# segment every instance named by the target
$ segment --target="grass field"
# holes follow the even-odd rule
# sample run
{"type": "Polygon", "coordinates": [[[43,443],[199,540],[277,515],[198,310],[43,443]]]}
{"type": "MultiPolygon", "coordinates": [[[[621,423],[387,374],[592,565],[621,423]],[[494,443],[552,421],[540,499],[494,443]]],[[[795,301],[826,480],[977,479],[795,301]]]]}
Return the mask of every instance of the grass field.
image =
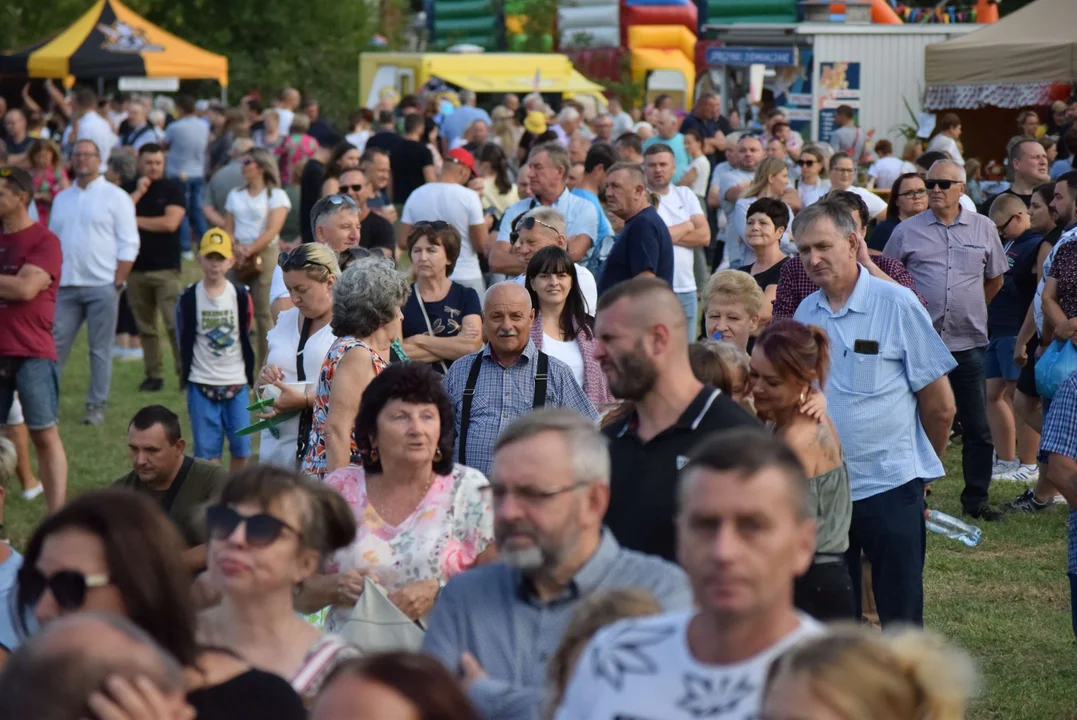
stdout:
{"type": "MultiPolygon", "coordinates": [[[[1077,659],[1070,623],[1068,582],[1066,576],[1065,513],[1061,507],[1041,516],[1013,515],[998,523],[985,523],[982,543],[974,549],[929,533],[925,580],[927,625],[967,648],[979,662],[984,675],[984,690],[969,717],[979,720],[1077,720],[1077,659]]],[[[70,465],[70,495],[102,486],[129,470],[125,440],[126,422],[143,404],[162,403],[183,417],[185,437],[190,437],[185,401],[173,376],[166,377],[166,391],[150,396],[136,391],[143,377],[141,361],[116,361],[114,367],[111,399],[106,423],[96,428],[77,424],[83,413],[89,373],[84,333],[76,344],[61,382],[61,429],[70,465]]],[[[16,547],[22,547],[43,511],[43,500],[26,503],[15,490],[9,494],[5,513],[8,534],[16,547]]],[[[931,506],[958,516],[960,488],[960,450],[957,446],[947,456],[948,477],[936,483],[931,506]]],[[[1022,488],[1010,482],[995,485],[991,497],[995,503],[1012,499],[1022,488]]]]}

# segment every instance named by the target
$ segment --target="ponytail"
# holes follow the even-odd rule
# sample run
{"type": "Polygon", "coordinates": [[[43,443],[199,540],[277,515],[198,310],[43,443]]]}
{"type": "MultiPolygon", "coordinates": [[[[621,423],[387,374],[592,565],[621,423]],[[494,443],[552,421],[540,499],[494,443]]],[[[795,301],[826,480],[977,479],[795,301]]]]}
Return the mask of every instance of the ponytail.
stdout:
{"type": "Polygon", "coordinates": [[[829,339],[826,333],[821,327],[813,325],[807,325],[816,344],[817,349],[816,354],[815,371],[818,387],[821,392],[824,388],[830,366],[830,360],[829,339]]]}
{"type": "Polygon", "coordinates": [[[334,489],[324,484],[311,482],[308,486],[314,507],[314,511],[321,519],[321,537],[316,540],[312,538],[315,549],[326,555],[348,546],[355,538],[357,530],[357,522],[353,511],[341,494],[334,489]]]}

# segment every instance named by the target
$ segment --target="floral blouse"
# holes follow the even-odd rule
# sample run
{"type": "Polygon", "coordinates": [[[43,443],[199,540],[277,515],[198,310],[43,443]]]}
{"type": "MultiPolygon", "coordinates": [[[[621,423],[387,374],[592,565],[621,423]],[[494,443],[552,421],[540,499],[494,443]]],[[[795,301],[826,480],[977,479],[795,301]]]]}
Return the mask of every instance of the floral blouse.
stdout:
{"type": "MultiPolygon", "coordinates": [[[[356,347],[361,347],[369,351],[372,357],[375,375],[379,374],[389,365],[377,353],[360,340],[351,336],[345,336],[337,339],[329,349],[321,367],[316,388],[312,412],[312,425],[310,441],[302,466],[302,473],[320,478],[325,475],[327,462],[325,435],[325,425],[327,421],[331,389],[337,366],[347,352],[356,347]]],[[[357,465],[362,464],[353,432],[351,439],[351,463],[357,465]]]]}
{"type": "MultiPolygon", "coordinates": [[[[416,581],[435,579],[442,583],[473,566],[477,558],[493,541],[493,512],[489,500],[481,490],[489,484],[484,475],[475,469],[457,464],[450,475],[437,475],[426,495],[409,517],[396,527],[385,522],[367,500],[364,468],[349,466],[326,475],[324,482],[341,493],[355,513],[359,530],[352,544],[336,553],[328,563],[327,572],[337,573],[355,569],[370,569],[375,571],[378,582],[391,592],[416,581]]],[[[327,614],[326,627],[327,632],[339,632],[350,615],[350,609],[335,607],[327,614]]]]}

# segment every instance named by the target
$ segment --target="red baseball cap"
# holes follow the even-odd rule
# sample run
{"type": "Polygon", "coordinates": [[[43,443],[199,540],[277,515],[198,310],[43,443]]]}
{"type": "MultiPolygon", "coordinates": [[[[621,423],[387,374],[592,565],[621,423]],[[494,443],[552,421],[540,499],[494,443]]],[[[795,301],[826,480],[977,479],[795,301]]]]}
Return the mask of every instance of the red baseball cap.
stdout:
{"type": "Polygon", "coordinates": [[[477,174],[474,156],[468,151],[462,148],[456,148],[448,152],[444,158],[449,159],[463,165],[469,169],[473,175],[477,174]]]}

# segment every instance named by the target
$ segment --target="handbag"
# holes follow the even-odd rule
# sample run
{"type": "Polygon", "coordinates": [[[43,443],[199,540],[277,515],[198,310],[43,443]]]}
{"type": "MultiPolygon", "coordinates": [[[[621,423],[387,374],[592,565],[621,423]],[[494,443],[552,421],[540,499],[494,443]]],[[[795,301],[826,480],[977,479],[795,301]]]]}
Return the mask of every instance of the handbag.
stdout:
{"type": "Polygon", "coordinates": [[[368,576],[364,581],[364,589],[340,633],[344,639],[360,648],[366,654],[396,651],[417,651],[421,649],[425,633],[425,629],[420,621],[413,621],[391,602],[385,589],[368,576]]]}
{"type": "MultiPolygon", "coordinates": [[[[233,270],[236,279],[247,286],[262,275],[264,267],[261,253],[256,254],[247,256],[244,260],[237,262],[233,270]]],[[[268,225],[270,209],[270,196],[273,188],[266,187],[266,224],[268,225]]]]}
{"type": "MultiPolygon", "coordinates": [[[[413,290],[424,319],[428,332],[429,336],[435,336],[424,302],[416,286],[413,286],[413,290]]],[[[448,365],[443,359],[434,364],[438,367],[443,375],[448,372],[448,365]]]]}

